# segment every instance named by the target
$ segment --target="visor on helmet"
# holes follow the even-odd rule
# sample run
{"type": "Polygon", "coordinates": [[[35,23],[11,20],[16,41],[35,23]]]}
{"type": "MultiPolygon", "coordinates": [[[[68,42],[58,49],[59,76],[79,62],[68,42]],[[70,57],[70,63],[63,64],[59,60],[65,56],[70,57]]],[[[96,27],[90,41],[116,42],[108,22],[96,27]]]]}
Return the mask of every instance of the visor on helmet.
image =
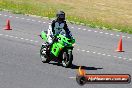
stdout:
{"type": "Polygon", "coordinates": [[[64,19],[65,17],[65,15],[64,14],[61,14],[60,13],[59,18],[64,19]]]}

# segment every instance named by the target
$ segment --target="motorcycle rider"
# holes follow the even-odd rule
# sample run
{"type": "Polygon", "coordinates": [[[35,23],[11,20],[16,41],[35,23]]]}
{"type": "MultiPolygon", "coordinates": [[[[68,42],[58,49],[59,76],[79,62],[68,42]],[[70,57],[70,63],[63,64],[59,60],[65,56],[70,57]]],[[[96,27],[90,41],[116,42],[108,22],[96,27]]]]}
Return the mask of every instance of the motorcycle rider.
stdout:
{"type": "Polygon", "coordinates": [[[54,36],[57,34],[58,34],[62,31],[64,31],[66,35],[66,37],[72,38],[71,37],[72,35],[69,29],[65,20],[65,12],[63,11],[59,11],[58,13],[57,11],[56,18],[56,19],[52,21],[52,23],[53,24],[49,25],[48,34],[47,32],[48,42],[49,46],[48,44],[49,48],[52,44],[54,40],[54,36]]]}

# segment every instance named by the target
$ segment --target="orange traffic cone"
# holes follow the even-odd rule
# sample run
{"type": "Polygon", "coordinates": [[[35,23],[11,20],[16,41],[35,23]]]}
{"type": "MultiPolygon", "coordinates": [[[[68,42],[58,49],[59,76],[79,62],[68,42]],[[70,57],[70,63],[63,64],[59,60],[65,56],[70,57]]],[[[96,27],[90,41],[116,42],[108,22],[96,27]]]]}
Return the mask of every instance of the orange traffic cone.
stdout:
{"type": "Polygon", "coordinates": [[[119,52],[124,52],[122,46],[122,37],[121,35],[119,42],[118,41],[118,46],[116,51],[119,52]]]}
{"type": "Polygon", "coordinates": [[[81,65],[78,70],[79,72],[80,77],[81,76],[85,76],[86,72],[84,69],[81,69],[81,65]]]}
{"type": "Polygon", "coordinates": [[[11,20],[7,19],[6,25],[4,29],[7,30],[12,30],[10,26],[10,21],[11,20]]]}

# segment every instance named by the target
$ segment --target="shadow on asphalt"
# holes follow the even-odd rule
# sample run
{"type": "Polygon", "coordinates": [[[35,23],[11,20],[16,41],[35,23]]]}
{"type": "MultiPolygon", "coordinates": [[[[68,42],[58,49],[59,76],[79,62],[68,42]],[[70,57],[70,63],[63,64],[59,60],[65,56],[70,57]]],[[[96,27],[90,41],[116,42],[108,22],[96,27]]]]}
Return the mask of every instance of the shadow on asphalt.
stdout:
{"type": "MultiPolygon", "coordinates": [[[[88,70],[93,70],[104,69],[102,68],[93,67],[81,66],[81,69],[88,70]]],[[[78,69],[80,66],[78,66],[73,64],[71,68],[72,69],[78,69]]]]}
{"type": "MultiPolygon", "coordinates": [[[[104,69],[102,68],[92,67],[82,66],[80,67],[85,70],[95,70],[104,69]]],[[[70,69],[77,69],[81,66],[79,66],[73,64],[71,68],[70,66],[70,69]]],[[[55,63],[48,63],[50,64],[58,66],[62,66],[63,67],[61,64],[55,63]]]]}
{"type": "Polygon", "coordinates": [[[58,62],[51,62],[47,64],[50,64],[58,66],[62,66],[63,65],[56,63],[58,62]]]}

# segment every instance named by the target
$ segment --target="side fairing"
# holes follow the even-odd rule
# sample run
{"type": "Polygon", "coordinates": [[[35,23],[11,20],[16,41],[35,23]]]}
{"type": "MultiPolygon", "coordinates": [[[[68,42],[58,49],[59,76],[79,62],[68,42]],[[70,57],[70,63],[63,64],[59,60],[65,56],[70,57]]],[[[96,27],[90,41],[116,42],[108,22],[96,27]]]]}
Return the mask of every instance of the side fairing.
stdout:
{"type": "Polygon", "coordinates": [[[57,58],[58,56],[60,52],[64,47],[64,46],[59,43],[57,43],[57,42],[53,44],[51,50],[52,54],[54,54],[57,58]]]}

